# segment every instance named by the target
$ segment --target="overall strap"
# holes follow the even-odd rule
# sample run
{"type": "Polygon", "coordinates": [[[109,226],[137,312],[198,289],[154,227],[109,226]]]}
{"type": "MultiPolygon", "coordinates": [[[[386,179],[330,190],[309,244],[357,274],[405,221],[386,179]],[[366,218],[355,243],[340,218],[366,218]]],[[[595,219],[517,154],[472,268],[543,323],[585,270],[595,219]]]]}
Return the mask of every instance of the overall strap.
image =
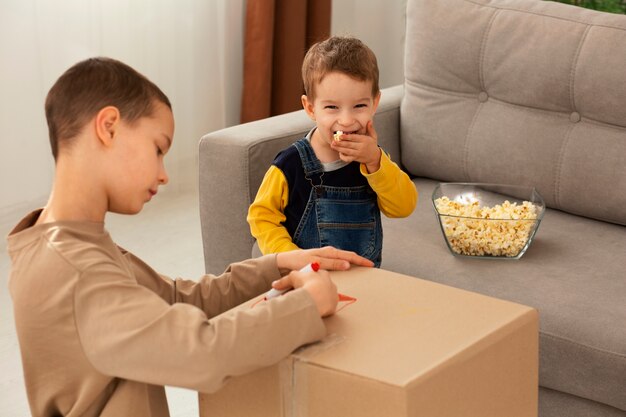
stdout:
{"type": "Polygon", "coordinates": [[[316,156],[310,142],[307,138],[302,138],[293,144],[296,148],[299,154],[306,177],[310,179],[312,175],[316,174],[320,174],[324,172],[322,164],[316,156]]]}

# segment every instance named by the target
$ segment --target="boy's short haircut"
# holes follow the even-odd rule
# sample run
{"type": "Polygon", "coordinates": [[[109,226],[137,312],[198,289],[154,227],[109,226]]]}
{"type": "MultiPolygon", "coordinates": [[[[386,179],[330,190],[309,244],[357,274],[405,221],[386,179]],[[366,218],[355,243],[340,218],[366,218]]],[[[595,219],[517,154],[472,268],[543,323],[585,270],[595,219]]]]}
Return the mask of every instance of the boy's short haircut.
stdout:
{"type": "Polygon", "coordinates": [[[372,98],[379,94],[379,72],[376,57],[372,50],[357,38],[335,36],[317,43],[310,47],[305,56],[302,67],[302,75],[305,93],[310,100],[315,100],[315,86],[319,84],[327,74],[334,71],[343,73],[358,80],[372,82],[372,98]]]}
{"type": "Polygon", "coordinates": [[[75,64],[59,77],[48,93],[45,104],[45,110],[49,131],[49,137],[53,156],[56,161],[61,146],[68,146],[71,139],[77,136],[82,130],[87,122],[106,106],[114,106],[119,110],[122,120],[131,124],[144,117],[153,115],[155,100],[166,105],[171,109],[171,103],[165,94],[153,83],[128,65],[110,58],[98,57],[88,59],[75,64]]]}

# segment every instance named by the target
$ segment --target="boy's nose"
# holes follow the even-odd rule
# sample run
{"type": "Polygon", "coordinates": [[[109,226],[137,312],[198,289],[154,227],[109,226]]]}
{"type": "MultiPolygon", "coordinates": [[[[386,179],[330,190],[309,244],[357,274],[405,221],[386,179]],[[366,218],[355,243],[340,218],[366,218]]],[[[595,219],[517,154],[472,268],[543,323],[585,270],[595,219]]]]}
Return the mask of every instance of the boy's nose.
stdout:
{"type": "Polygon", "coordinates": [[[165,185],[169,182],[169,178],[168,175],[164,166],[161,166],[161,169],[159,175],[159,183],[163,185],[165,185]]]}
{"type": "Polygon", "coordinates": [[[344,111],[346,112],[342,112],[338,121],[341,126],[351,126],[353,123],[355,119],[352,113],[348,111],[344,111]]]}

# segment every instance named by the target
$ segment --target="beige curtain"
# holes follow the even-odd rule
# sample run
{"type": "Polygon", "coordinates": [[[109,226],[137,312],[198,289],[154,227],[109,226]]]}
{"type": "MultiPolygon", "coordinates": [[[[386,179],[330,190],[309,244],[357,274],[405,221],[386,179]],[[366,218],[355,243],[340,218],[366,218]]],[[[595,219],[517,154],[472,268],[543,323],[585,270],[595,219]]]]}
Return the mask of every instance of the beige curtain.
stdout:
{"type": "Polygon", "coordinates": [[[242,123],[301,109],[300,97],[303,92],[301,76],[301,65],[306,50],[315,42],[326,39],[330,33],[331,0],[247,0],[244,48],[244,67],[241,118],[242,123]]]}

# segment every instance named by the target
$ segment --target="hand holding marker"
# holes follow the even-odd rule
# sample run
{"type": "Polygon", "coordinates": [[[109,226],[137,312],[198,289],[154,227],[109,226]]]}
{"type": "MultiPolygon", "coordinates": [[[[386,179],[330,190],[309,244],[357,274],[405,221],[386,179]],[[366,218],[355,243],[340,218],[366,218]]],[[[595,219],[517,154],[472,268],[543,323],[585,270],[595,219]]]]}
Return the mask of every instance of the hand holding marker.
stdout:
{"type": "MultiPolygon", "coordinates": [[[[253,307],[261,301],[266,301],[277,297],[285,293],[288,289],[278,290],[273,288],[267,292],[264,298],[254,303],[253,307]]],[[[345,307],[357,301],[357,299],[343,294],[338,294],[338,301],[347,303],[337,310],[335,312],[339,311],[345,307]]],[[[317,272],[320,268],[320,264],[317,262],[313,262],[300,269],[300,272],[317,272]]]]}
{"type": "MultiPolygon", "coordinates": [[[[320,267],[319,263],[315,262],[313,262],[300,269],[300,272],[317,272],[320,268],[320,267]]],[[[287,289],[281,290],[277,290],[273,288],[269,291],[268,291],[264,299],[264,300],[268,300],[276,297],[280,295],[281,295],[287,291],[287,289]]]]}

